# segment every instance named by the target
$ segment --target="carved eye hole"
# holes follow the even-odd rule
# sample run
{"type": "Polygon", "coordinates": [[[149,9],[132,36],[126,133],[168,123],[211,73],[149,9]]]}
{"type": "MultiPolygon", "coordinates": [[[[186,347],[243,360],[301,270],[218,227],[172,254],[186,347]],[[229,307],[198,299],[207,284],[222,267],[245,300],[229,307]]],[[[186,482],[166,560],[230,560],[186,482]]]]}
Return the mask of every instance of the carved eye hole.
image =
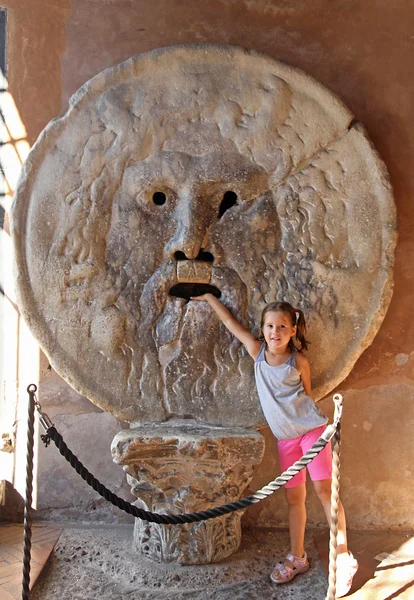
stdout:
{"type": "Polygon", "coordinates": [[[158,191],[153,194],[152,199],[155,205],[160,206],[164,205],[166,201],[166,196],[164,192],[163,192],[158,191]]]}
{"type": "Polygon", "coordinates": [[[231,191],[227,191],[224,195],[221,204],[220,203],[218,218],[221,218],[225,212],[237,203],[237,195],[235,192],[231,191]]]}

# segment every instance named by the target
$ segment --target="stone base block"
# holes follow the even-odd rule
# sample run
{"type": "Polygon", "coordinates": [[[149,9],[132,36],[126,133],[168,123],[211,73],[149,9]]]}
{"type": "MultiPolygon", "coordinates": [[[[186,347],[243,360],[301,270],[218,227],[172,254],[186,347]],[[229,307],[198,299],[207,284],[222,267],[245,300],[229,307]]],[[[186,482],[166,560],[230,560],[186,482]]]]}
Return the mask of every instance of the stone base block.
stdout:
{"type": "MultiPolygon", "coordinates": [[[[181,514],[201,511],[239,499],[252,478],[254,465],[261,461],[264,450],[264,438],[253,430],[204,426],[192,422],[178,421],[166,424],[151,424],[130,430],[123,430],[115,436],[112,445],[113,460],[124,467],[133,494],[138,498],[137,505],[150,511],[165,514],[181,514]]],[[[199,523],[180,525],[160,525],[136,520],[134,532],[134,548],[153,560],[183,564],[205,564],[217,562],[229,556],[239,548],[241,537],[240,522],[243,510],[199,523]]]]}

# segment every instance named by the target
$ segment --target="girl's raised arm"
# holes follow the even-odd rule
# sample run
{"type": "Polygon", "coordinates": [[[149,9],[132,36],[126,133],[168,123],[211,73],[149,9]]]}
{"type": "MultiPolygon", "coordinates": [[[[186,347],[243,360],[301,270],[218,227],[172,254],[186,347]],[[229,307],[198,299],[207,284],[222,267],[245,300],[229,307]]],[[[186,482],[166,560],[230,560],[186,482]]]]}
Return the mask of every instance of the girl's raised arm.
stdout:
{"type": "Polygon", "coordinates": [[[204,301],[208,303],[215,312],[221,321],[234,336],[245,345],[251,357],[255,359],[260,351],[261,343],[250,332],[245,329],[222,303],[222,302],[212,294],[208,293],[196,297],[192,297],[191,300],[204,301]]]}

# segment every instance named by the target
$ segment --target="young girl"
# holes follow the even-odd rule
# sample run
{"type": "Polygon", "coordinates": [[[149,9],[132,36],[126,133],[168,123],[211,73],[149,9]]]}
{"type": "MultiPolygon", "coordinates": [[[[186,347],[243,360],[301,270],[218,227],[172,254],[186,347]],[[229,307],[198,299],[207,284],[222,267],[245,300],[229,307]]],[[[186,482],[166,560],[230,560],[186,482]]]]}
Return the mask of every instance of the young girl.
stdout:
{"type": "MultiPolygon", "coordinates": [[[[207,302],[223,323],[246,347],[255,364],[255,376],[258,394],[265,417],[278,442],[280,469],[284,471],[303,455],[317,441],[324,429],[328,420],[317,407],[312,398],[310,370],[309,363],[301,351],[307,349],[305,318],[302,311],[294,308],[287,302],[277,302],[267,305],[263,311],[261,322],[261,342],[249,332],[232,316],[226,307],[212,294],[205,294],[191,299],[207,302]],[[295,336],[301,347],[296,349],[293,340],[295,336]]],[[[288,516],[291,548],[284,561],[276,564],[270,576],[272,581],[277,584],[285,583],[309,569],[309,563],[304,548],[306,517],[305,499],[306,495],[306,472],[304,468],[284,486],[288,505],[288,516]]],[[[338,517],[337,598],[347,594],[351,587],[353,577],[359,565],[347,548],[346,524],[344,510],[340,502],[338,517]]],[[[331,449],[330,442],[307,467],[317,495],[323,506],[327,519],[330,524],[331,473],[331,449]]]]}

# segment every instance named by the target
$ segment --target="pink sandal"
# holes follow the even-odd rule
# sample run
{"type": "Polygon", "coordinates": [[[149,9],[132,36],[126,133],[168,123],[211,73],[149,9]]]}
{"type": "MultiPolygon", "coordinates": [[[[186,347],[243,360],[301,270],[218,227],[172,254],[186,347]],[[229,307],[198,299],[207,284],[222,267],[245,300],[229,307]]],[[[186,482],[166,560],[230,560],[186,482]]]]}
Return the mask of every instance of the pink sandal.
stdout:
{"type": "Polygon", "coordinates": [[[358,562],[350,552],[338,555],[337,560],[336,585],[336,597],[340,598],[346,595],[351,589],[354,576],[358,569],[358,562]]]}
{"type": "Polygon", "coordinates": [[[270,576],[271,581],[276,584],[286,583],[292,580],[296,575],[304,573],[309,570],[310,565],[307,559],[307,554],[305,553],[303,558],[296,557],[291,554],[286,555],[285,563],[277,563],[274,568],[270,576]],[[291,564],[284,564],[287,562],[291,564]]]}

